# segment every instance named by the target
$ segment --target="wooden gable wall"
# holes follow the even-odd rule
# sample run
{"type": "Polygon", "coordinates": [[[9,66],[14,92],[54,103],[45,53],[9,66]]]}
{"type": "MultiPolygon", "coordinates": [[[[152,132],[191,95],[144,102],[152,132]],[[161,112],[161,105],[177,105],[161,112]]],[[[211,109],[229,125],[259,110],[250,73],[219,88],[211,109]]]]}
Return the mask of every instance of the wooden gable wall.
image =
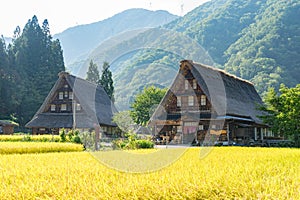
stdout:
{"type": "Polygon", "coordinates": [[[74,106],[76,110],[76,112],[81,112],[82,108],[78,100],[75,96],[71,87],[66,80],[65,77],[63,77],[56,90],[52,97],[49,100],[43,112],[46,113],[72,113],[73,109],[74,106]],[[75,105],[72,104],[75,103],[75,105]]]}
{"type": "Polygon", "coordinates": [[[210,102],[199,85],[197,81],[191,72],[190,68],[187,66],[181,66],[179,73],[172,86],[164,104],[164,108],[166,109],[167,113],[176,113],[182,111],[197,111],[201,112],[203,111],[212,112],[212,107],[210,102]],[[201,96],[205,96],[205,105],[201,104],[201,96]],[[193,105],[189,105],[189,98],[190,98],[193,97],[193,105]],[[178,101],[182,101],[179,104],[178,101]]]}

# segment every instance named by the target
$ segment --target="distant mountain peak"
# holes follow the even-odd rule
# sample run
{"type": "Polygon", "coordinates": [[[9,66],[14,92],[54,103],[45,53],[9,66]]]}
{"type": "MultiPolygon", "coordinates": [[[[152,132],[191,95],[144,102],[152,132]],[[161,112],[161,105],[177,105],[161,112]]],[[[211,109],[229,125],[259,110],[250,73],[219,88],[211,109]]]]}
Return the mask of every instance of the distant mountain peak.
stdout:
{"type": "Polygon", "coordinates": [[[80,25],[73,27],[67,29],[61,33],[54,35],[54,38],[58,38],[60,41],[64,52],[64,56],[65,62],[67,66],[72,63],[80,60],[86,58],[88,54],[102,42],[108,38],[118,34],[122,32],[131,30],[136,29],[148,27],[156,27],[161,26],[179,17],[168,12],[161,10],[153,11],[141,8],[134,8],[126,10],[104,20],[96,22],[89,24],[80,25]]]}

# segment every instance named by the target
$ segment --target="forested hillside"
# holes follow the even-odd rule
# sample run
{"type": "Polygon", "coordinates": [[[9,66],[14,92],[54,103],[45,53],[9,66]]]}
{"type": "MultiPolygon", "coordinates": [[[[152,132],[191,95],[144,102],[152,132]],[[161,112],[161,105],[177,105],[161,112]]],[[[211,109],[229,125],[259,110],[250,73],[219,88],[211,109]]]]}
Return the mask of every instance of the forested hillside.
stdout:
{"type": "Polygon", "coordinates": [[[177,32],[167,37],[163,34],[153,37],[153,29],[138,34],[134,37],[106,49],[98,48],[90,55],[90,59],[98,59],[99,63],[104,62],[100,59],[106,59],[112,54],[116,53],[121,48],[133,49],[141,47],[145,50],[138,49],[127,54],[107,61],[112,62],[112,68],[115,79],[116,99],[117,104],[122,104],[121,108],[128,108],[130,100],[139,89],[148,84],[159,84],[167,87],[172,81],[181,59],[192,59],[199,62],[205,63],[209,62],[216,66],[245,79],[252,81],[261,95],[271,86],[278,88],[281,82],[289,86],[294,86],[299,83],[300,71],[300,2],[296,0],[279,1],[273,0],[247,0],[243,1],[233,0],[212,0],[195,9],[183,17],[179,18],[164,26],[170,32],[177,32]],[[196,43],[208,53],[211,59],[202,57],[194,48],[190,48],[190,43],[196,43]],[[189,42],[181,42],[183,38],[190,38],[189,42]],[[143,42],[143,46],[135,45],[143,42]],[[176,37],[181,34],[180,38],[176,37]]]}
{"type": "Polygon", "coordinates": [[[168,25],[168,28],[183,32],[198,41],[208,52],[215,62],[224,66],[226,71],[253,82],[260,93],[263,93],[268,87],[272,86],[278,88],[281,82],[289,86],[293,86],[300,81],[300,15],[300,2],[296,0],[281,1],[271,0],[263,0],[259,1],[255,0],[240,1],[234,0],[214,0],[202,6],[199,7],[181,19],[176,20],[168,25]]]}
{"type": "Polygon", "coordinates": [[[12,44],[6,45],[3,38],[0,39],[0,111],[0,119],[9,119],[16,120],[22,126],[30,120],[41,105],[47,95],[57,79],[58,72],[65,70],[61,46],[59,40],[53,40],[50,31],[49,25],[47,20],[43,21],[42,26],[40,26],[37,17],[33,16],[24,27],[23,31],[18,27],[16,28],[12,44]]]}
{"type": "Polygon", "coordinates": [[[156,27],[167,23],[177,18],[177,16],[171,14],[166,11],[153,11],[142,9],[129,9],[102,21],[97,22],[90,24],[76,26],[68,29],[59,34],[54,35],[54,38],[58,38],[61,42],[62,46],[64,50],[64,57],[67,67],[71,66],[70,67],[71,69],[76,68],[78,63],[77,64],[74,62],[79,62],[87,57],[91,50],[95,48],[102,42],[108,38],[126,31],[147,27],[156,27]]]}
{"type": "Polygon", "coordinates": [[[300,82],[300,1],[292,1],[271,1],[262,6],[263,12],[259,13],[255,18],[255,23],[252,24],[243,31],[241,37],[225,51],[226,60],[225,69],[230,72],[235,74],[241,77],[252,81],[261,93],[267,90],[270,85],[278,89],[281,82],[289,86],[294,86],[300,82]]]}

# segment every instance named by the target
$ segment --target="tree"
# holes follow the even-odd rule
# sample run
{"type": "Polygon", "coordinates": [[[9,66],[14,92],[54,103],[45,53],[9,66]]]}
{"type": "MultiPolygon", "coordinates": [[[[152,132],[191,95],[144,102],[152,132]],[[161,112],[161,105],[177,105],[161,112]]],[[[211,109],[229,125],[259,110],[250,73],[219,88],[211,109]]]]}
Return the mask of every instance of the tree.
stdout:
{"type": "Polygon", "coordinates": [[[113,83],[112,74],[109,68],[110,68],[110,66],[108,62],[104,62],[103,65],[102,69],[102,73],[100,81],[101,86],[102,86],[112,101],[114,102],[114,88],[113,83]]]}
{"type": "Polygon", "coordinates": [[[16,91],[16,93],[13,97],[15,104],[13,107],[14,112],[21,126],[22,126],[31,119],[33,115],[41,105],[56,81],[58,72],[65,70],[62,51],[59,40],[52,40],[50,33],[49,25],[47,20],[44,20],[42,27],[40,27],[37,17],[33,16],[26,24],[21,34],[20,27],[16,28],[14,39],[12,44],[8,48],[8,54],[10,70],[10,77],[12,77],[14,85],[11,89],[12,91],[16,91]]]}
{"type": "Polygon", "coordinates": [[[142,125],[146,125],[151,116],[150,115],[151,109],[155,109],[153,107],[159,104],[161,100],[164,96],[166,92],[166,89],[162,89],[152,86],[149,87],[144,89],[141,93],[137,95],[134,101],[131,105],[132,110],[133,109],[130,113],[131,116],[136,123],[142,125]]]}
{"type": "Polygon", "coordinates": [[[0,118],[6,118],[8,117],[9,109],[8,103],[11,101],[9,92],[11,91],[10,85],[9,70],[8,54],[7,54],[5,41],[3,37],[3,35],[0,39],[0,95],[1,99],[0,104],[0,118]]]}
{"type": "Polygon", "coordinates": [[[97,64],[92,61],[94,60],[91,60],[89,66],[87,73],[86,80],[87,80],[93,83],[98,84],[100,83],[100,77],[98,68],[97,64]]]}
{"type": "Polygon", "coordinates": [[[134,126],[135,124],[133,120],[130,115],[130,111],[122,111],[115,114],[114,113],[113,119],[113,123],[114,121],[123,132],[127,133],[134,130],[135,127],[134,126]]]}
{"type": "Polygon", "coordinates": [[[275,133],[279,133],[290,139],[294,140],[297,147],[300,147],[300,88],[300,84],[293,88],[289,88],[282,84],[280,86],[279,93],[276,93],[275,88],[270,88],[267,93],[264,99],[266,105],[260,108],[260,109],[268,113],[266,115],[261,117],[264,122],[265,123],[270,125],[275,133]]]}

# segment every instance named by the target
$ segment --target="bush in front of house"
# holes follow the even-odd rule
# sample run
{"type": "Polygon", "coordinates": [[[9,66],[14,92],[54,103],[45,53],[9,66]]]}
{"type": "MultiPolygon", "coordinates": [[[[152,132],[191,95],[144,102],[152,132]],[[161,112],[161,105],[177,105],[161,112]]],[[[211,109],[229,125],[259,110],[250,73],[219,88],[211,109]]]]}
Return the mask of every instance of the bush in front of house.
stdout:
{"type": "Polygon", "coordinates": [[[144,139],[139,139],[139,138],[136,133],[130,132],[126,134],[125,135],[126,139],[117,139],[112,141],[112,145],[113,149],[147,149],[152,148],[154,147],[154,143],[150,140],[144,139]]]}
{"type": "Polygon", "coordinates": [[[138,148],[145,149],[153,148],[154,147],[154,143],[152,141],[148,140],[138,140],[136,141],[137,143],[138,148]]]}

